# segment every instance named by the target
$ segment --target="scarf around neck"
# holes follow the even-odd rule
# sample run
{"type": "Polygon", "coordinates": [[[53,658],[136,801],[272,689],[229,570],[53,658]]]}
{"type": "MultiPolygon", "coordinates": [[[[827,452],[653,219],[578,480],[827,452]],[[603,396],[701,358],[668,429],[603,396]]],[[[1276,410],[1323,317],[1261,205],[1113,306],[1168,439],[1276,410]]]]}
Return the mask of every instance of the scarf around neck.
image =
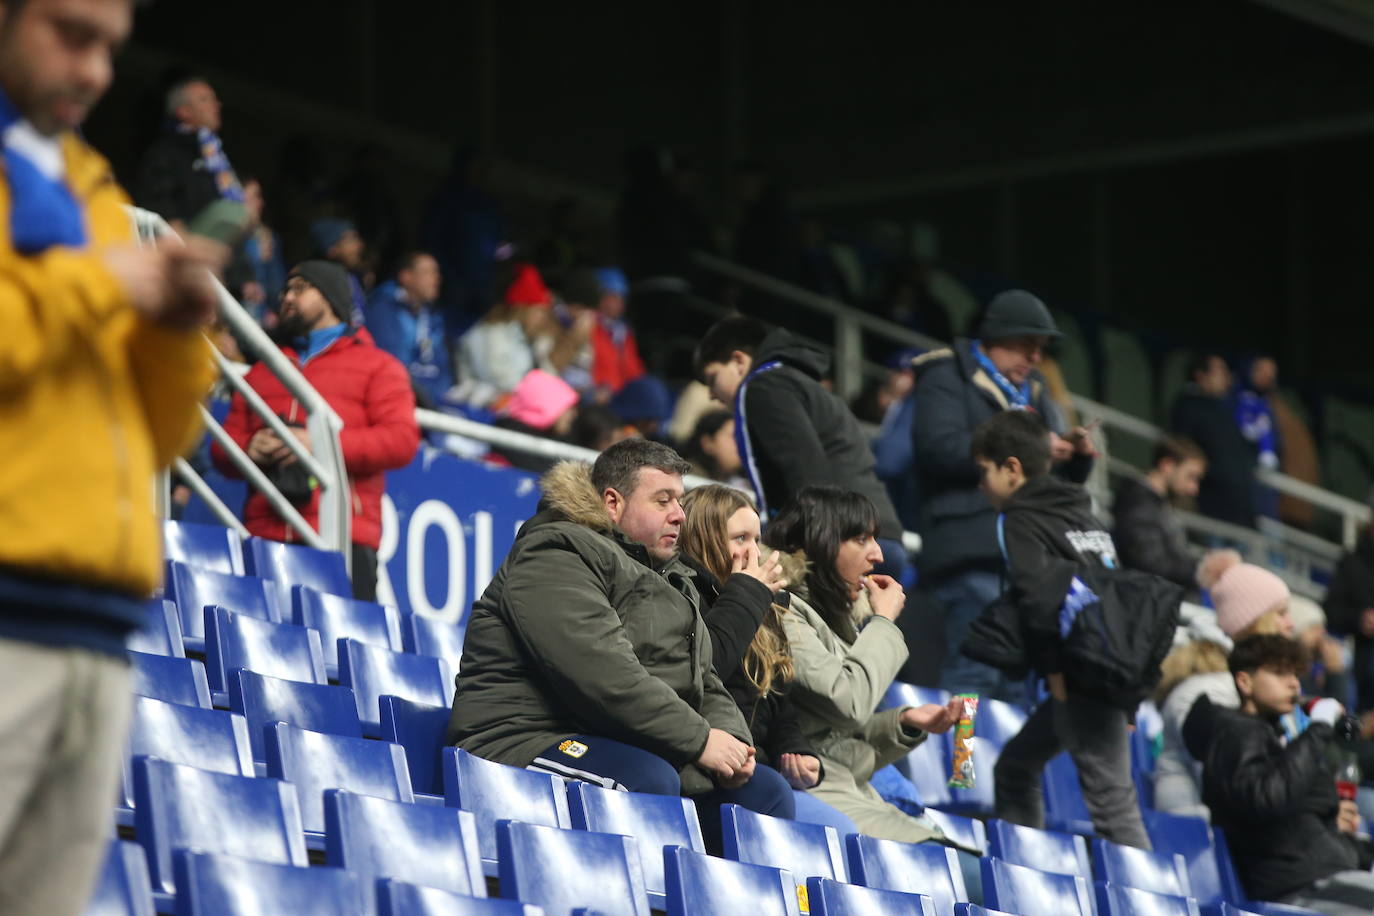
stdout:
{"type": "Polygon", "coordinates": [[[58,138],[43,136],[24,118],[5,93],[0,89],[0,142],[3,146],[3,172],[10,191],[10,226],[11,242],[15,250],[24,255],[37,255],[54,246],[84,247],[88,239],[81,209],[66,183],[65,164],[58,138]]]}

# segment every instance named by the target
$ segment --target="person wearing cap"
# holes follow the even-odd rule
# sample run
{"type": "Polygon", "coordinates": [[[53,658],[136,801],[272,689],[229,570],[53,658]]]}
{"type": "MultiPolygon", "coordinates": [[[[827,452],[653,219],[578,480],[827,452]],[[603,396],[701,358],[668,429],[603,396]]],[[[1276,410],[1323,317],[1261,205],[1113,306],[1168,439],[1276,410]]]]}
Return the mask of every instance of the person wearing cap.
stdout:
{"type": "Polygon", "coordinates": [[[598,319],[591,330],[590,339],[593,356],[591,369],[593,385],[613,395],[617,394],[628,384],[645,376],[647,371],[639,353],[635,333],[625,317],[629,288],[624,273],[616,267],[605,267],[594,270],[601,291],[596,307],[598,319]]]}
{"type": "MultiPolygon", "coordinates": [[[[366,243],[352,222],[341,218],[322,218],[311,222],[309,229],[310,237],[316,258],[333,262],[343,267],[347,273],[353,305],[352,316],[349,322],[356,328],[364,325],[366,294],[362,277],[365,270],[366,243]]],[[[371,287],[370,279],[365,286],[371,287]]]]}
{"type": "MultiPolygon", "coordinates": [[[[343,421],[340,442],[352,497],[352,572],[355,597],[375,601],[385,471],[407,466],[417,452],[420,436],[415,417],[415,399],[406,369],[397,359],[374,345],[368,331],[351,327],[353,300],[347,272],[339,265],[322,259],[302,262],[289,273],[280,309],[279,338],[287,343],[282,350],[343,421]]],[[[320,494],[318,484],[302,472],[297,457],[236,392],[223,427],[253,461],[264,468],[312,526],[318,526],[320,494]]],[[[310,448],[305,411],[278,378],[260,362],[244,378],[273,411],[285,421],[304,446],[310,448]]],[[[287,525],[261,493],[250,491],[242,514],[250,534],[287,543],[300,539],[295,529],[287,525]]],[[[228,477],[242,476],[217,442],[211,449],[216,466],[228,477]]]]}
{"type": "Polygon", "coordinates": [[[552,313],[553,297],[537,269],[532,264],[516,264],[500,302],[460,338],[457,350],[458,389],[454,398],[475,407],[494,407],[498,409],[528,372],[536,368],[550,370],[549,354],[556,346],[555,322],[552,313]]]}
{"type": "Polygon", "coordinates": [[[970,453],[973,431],[987,418],[1006,410],[1029,410],[1040,414],[1051,431],[1051,453],[1057,475],[1081,484],[1091,472],[1094,451],[1086,428],[1070,429],[1037,368],[1050,342],[1062,337],[1044,303],[1025,290],[1008,290],[991,300],[975,339],[956,339],[952,347],[925,353],[911,362],[915,372],[913,438],[923,546],[918,563],[921,577],[944,608],[946,655],[940,686],[952,692],[971,692],[1015,702],[1025,690],[996,669],[962,656],[959,651],[971,623],[1001,592],[1000,572],[1003,561],[996,533],[997,514],[979,490],[979,470],[970,453]]]}

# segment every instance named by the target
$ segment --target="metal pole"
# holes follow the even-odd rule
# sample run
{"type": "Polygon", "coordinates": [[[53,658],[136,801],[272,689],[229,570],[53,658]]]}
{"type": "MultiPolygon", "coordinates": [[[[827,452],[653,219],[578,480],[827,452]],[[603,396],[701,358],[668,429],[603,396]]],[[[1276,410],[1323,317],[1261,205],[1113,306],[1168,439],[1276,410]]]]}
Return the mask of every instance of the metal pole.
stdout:
{"type": "Polygon", "coordinates": [[[184,458],[178,457],[174,462],[172,467],[177,477],[194,491],[202,500],[221,523],[233,530],[242,538],[250,537],[250,533],[236,515],[219,497],[214,491],[184,458]]]}

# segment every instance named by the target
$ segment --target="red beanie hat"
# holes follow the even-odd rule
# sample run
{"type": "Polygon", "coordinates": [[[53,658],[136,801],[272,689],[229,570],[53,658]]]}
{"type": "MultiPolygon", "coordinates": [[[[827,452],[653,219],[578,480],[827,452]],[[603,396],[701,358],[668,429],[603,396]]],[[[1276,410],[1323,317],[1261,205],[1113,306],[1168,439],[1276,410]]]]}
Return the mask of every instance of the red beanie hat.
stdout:
{"type": "Polygon", "coordinates": [[[538,271],[533,265],[526,263],[516,267],[513,281],[505,291],[504,302],[508,305],[516,307],[548,307],[552,305],[552,296],[538,271]]]}

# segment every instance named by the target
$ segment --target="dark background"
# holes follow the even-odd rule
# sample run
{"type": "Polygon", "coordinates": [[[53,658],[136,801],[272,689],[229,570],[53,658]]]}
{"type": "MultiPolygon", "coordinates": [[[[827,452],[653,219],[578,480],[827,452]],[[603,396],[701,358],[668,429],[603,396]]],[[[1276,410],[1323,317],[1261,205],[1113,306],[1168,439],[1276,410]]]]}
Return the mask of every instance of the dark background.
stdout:
{"type": "Polygon", "coordinates": [[[117,85],[89,123],[89,135],[130,183],[143,145],[157,128],[159,81],[167,67],[187,63],[211,79],[224,101],[224,145],[239,171],[272,178],[284,139],[302,133],[319,143],[327,170],[343,171],[360,143],[378,144],[407,226],[417,226],[423,199],[441,177],[453,146],[465,143],[493,155],[515,232],[539,233],[548,201],[571,189],[603,218],[613,209],[626,147],[643,143],[667,146],[699,163],[708,210],[724,222],[731,169],[742,156],[760,159],[785,178],[798,212],[858,231],[875,219],[934,227],[941,263],[962,276],[1027,286],[1055,306],[1103,316],[1116,325],[1172,342],[1275,352],[1289,381],[1365,399],[1374,385],[1368,342],[1374,290],[1369,162],[1374,151],[1374,47],[1248,0],[942,4],[717,2],[699,4],[242,0],[229,5],[160,0],[139,12],[135,39],[120,61],[117,85]]]}

